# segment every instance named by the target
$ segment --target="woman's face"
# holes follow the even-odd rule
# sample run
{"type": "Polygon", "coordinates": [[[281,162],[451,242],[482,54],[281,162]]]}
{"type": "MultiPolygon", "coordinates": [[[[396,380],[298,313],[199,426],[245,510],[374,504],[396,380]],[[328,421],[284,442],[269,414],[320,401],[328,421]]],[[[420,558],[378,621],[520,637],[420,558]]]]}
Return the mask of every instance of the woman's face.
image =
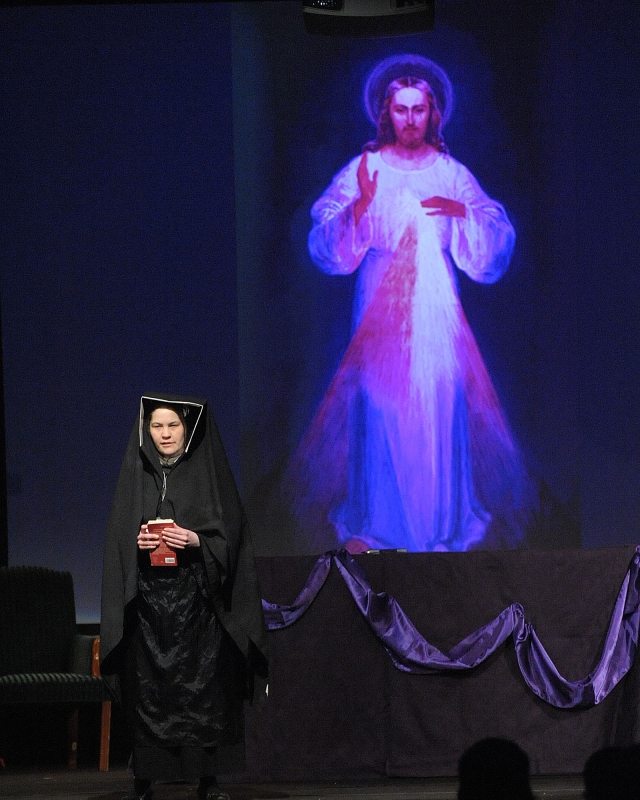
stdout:
{"type": "Polygon", "coordinates": [[[185,450],[185,428],[180,418],[176,412],[168,408],[158,408],[153,411],[150,420],[150,433],[154,444],[159,453],[168,458],[180,455],[185,450]]]}

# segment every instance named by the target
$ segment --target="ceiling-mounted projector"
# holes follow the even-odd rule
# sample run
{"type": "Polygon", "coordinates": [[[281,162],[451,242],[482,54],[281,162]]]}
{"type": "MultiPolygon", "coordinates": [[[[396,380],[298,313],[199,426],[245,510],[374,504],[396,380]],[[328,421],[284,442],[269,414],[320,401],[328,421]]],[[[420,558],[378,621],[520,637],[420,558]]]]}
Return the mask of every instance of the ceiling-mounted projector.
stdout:
{"type": "Polygon", "coordinates": [[[305,26],[308,32],[316,34],[362,37],[396,36],[423,32],[434,28],[434,0],[303,0],[302,4],[305,26]]]}

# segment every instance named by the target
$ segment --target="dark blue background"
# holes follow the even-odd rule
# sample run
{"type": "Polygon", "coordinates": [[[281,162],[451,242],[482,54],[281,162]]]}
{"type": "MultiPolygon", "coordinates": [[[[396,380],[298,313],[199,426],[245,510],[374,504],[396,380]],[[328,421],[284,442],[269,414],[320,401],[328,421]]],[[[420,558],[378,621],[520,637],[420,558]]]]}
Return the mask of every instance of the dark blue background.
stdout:
{"type": "Polygon", "coordinates": [[[2,300],[9,491],[9,563],[39,563],[73,571],[80,617],[97,615],[104,527],[122,455],[143,391],[161,390],[208,396],[238,468],[238,380],[230,26],[226,6],[146,6],[32,8],[0,11],[2,83],[2,300]]]}

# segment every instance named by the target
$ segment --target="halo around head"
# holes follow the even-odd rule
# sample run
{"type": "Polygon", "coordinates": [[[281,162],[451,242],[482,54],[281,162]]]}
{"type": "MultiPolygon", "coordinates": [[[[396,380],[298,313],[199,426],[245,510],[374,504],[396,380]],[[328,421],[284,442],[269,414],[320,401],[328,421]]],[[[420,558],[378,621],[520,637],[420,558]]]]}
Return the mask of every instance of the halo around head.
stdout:
{"type": "Polygon", "coordinates": [[[414,54],[398,54],[389,57],[378,63],[370,73],[365,85],[364,94],[364,102],[367,115],[374,125],[377,125],[379,117],[388,87],[391,82],[401,77],[415,77],[426,81],[432,90],[442,116],[442,128],[451,116],[454,101],[452,85],[446,73],[434,62],[422,56],[414,54]]]}

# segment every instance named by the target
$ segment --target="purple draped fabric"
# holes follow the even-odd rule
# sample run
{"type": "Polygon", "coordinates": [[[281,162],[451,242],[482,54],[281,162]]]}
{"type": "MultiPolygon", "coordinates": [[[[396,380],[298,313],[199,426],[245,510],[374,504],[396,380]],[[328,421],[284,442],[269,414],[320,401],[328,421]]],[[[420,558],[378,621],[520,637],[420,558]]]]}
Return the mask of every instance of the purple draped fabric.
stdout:
{"type": "Polygon", "coordinates": [[[630,669],[636,654],[640,621],[640,547],[638,547],[622,583],[611,617],[600,661],[586,677],[577,681],[568,681],[560,675],[529,622],[525,620],[524,610],[520,604],[515,603],[507,607],[493,620],[469,635],[445,654],[428,642],[417,630],[394,598],[385,592],[376,593],[371,588],[363,570],[353,557],[344,550],[326,553],[318,559],[303,589],[290,606],[262,603],[269,631],[290,626],[308,609],[326,580],[333,563],[338,569],[360,611],[398,669],[415,674],[427,674],[442,670],[460,670],[471,669],[484,661],[509,638],[513,637],[519,666],[526,684],[541,699],[558,708],[573,708],[594,706],[605,698],[630,669]]]}

